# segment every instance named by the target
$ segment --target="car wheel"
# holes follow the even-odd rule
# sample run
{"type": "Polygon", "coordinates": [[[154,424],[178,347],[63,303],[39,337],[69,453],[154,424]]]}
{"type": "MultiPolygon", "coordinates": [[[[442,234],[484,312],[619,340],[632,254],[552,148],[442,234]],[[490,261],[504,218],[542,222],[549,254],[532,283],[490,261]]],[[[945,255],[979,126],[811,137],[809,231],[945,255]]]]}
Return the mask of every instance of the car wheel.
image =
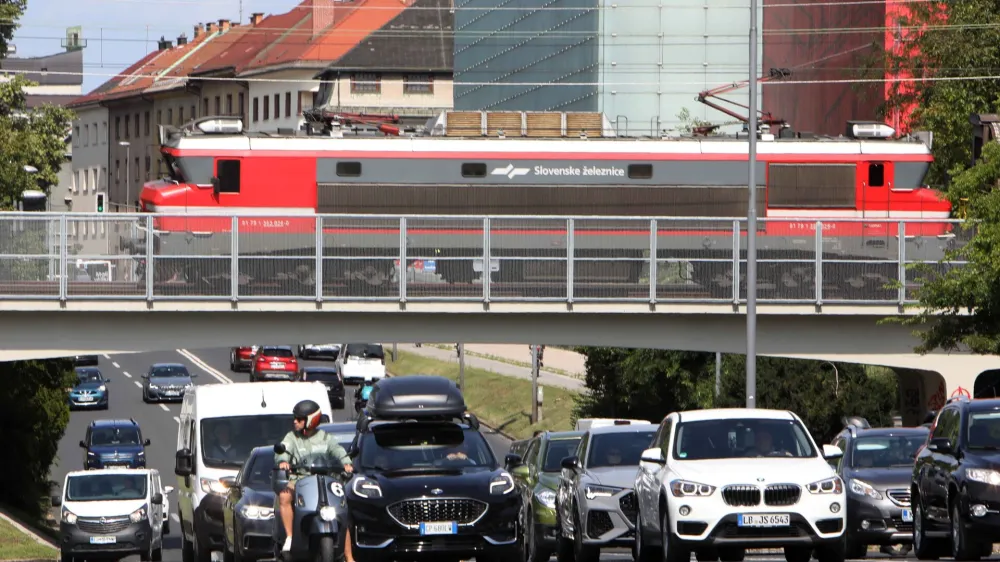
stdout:
{"type": "Polygon", "coordinates": [[[964,524],[964,520],[959,509],[960,500],[956,497],[952,502],[950,517],[951,521],[952,555],[956,561],[975,561],[981,558],[982,549],[978,543],[972,540],[964,524]]]}
{"type": "Polygon", "coordinates": [[[644,524],[642,520],[641,509],[637,514],[636,520],[635,539],[633,545],[633,557],[636,562],[657,562],[658,557],[655,549],[647,544],[645,533],[643,529],[644,524]]]}
{"type": "Polygon", "coordinates": [[[671,530],[668,512],[668,506],[662,504],[660,516],[660,528],[662,552],[661,558],[662,562],[688,562],[690,559],[690,551],[679,543],[671,530]]]}
{"type": "Polygon", "coordinates": [[[919,560],[936,560],[940,557],[937,541],[926,536],[926,530],[927,522],[924,515],[920,498],[917,494],[912,494],[912,499],[911,503],[913,511],[914,520],[913,543],[913,550],[915,557],[919,560]]]}

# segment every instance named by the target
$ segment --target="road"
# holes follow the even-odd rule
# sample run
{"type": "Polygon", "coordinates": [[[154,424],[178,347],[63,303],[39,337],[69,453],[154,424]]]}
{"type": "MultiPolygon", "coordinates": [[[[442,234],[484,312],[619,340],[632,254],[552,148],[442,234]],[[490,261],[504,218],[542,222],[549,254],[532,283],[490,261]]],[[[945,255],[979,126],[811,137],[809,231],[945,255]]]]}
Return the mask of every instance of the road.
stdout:
{"type": "MultiPolygon", "coordinates": [[[[146,450],[148,466],[160,470],[165,485],[177,485],[173,471],[176,446],[176,427],[180,404],[146,404],[142,402],[139,376],[154,362],[180,362],[186,364],[191,372],[197,374],[196,384],[214,384],[227,379],[234,382],[248,382],[247,374],[229,372],[229,349],[202,349],[101,356],[99,368],[109,380],[110,408],[106,411],[72,411],[66,434],[59,444],[57,460],[52,467],[51,478],[61,483],[67,471],[77,470],[81,468],[84,452],[79,446],[87,425],[93,420],[115,418],[133,418],[141,427],[144,437],[150,439],[151,444],[146,450]]],[[[171,533],[164,539],[163,562],[181,562],[179,526],[176,514],[176,494],[171,494],[171,533]]],[[[511,443],[503,436],[486,431],[486,438],[500,460],[504,457],[511,443]]],[[[631,560],[631,554],[622,548],[603,552],[601,558],[605,562],[631,560]]],[[[354,410],[349,403],[344,411],[334,411],[334,421],[348,421],[354,410]]],[[[747,557],[757,562],[785,560],[770,555],[747,557]]],[[[138,555],[124,559],[130,562],[138,562],[138,555]]],[[[307,365],[324,363],[317,361],[303,361],[307,365]]],[[[880,554],[869,554],[869,558],[885,557],[880,554]]],[[[350,386],[347,390],[349,397],[353,391],[350,386]]]]}

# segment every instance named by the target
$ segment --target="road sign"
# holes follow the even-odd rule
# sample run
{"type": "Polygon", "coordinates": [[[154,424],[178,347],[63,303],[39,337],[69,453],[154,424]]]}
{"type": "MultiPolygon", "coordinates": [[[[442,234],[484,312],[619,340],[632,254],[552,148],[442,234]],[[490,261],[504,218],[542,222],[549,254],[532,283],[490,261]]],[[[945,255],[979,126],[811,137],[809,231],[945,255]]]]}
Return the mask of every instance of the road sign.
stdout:
{"type": "Polygon", "coordinates": [[[952,398],[959,396],[963,396],[967,398],[971,399],[971,393],[966,389],[962,387],[958,387],[951,395],[952,398]]]}

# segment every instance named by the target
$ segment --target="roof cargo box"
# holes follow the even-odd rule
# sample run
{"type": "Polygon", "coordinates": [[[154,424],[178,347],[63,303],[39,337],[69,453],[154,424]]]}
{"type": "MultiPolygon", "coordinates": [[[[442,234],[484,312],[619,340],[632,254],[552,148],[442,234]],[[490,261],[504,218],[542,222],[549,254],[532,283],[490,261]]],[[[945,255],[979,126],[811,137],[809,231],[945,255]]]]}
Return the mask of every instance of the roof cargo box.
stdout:
{"type": "Polygon", "coordinates": [[[380,380],[373,389],[369,401],[370,415],[375,419],[462,418],[466,410],[466,404],[459,388],[454,382],[444,377],[427,375],[411,375],[380,380]]]}

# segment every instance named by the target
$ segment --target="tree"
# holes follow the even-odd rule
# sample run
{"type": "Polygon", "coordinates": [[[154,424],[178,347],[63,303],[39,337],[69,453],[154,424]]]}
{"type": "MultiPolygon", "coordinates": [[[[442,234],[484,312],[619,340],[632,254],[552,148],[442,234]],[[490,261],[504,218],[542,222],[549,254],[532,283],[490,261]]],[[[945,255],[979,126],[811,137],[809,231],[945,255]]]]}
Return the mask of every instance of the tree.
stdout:
{"type": "Polygon", "coordinates": [[[69,420],[69,413],[66,396],[66,388],[72,386],[75,378],[71,361],[63,359],[41,361],[17,361],[0,363],[0,380],[4,381],[4,392],[0,394],[0,425],[4,430],[5,448],[14,455],[10,461],[0,464],[0,481],[5,482],[0,488],[0,503],[16,507],[32,515],[40,515],[42,508],[40,500],[49,496],[50,488],[48,475],[69,420]]]}
{"type": "Polygon", "coordinates": [[[927,326],[919,333],[922,343],[915,349],[919,354],[939,349],[952,351],[966,345],[975,354],[1000,354],[1000,190],[1000,144],[992,142],[984,145],[981,162],[955,176],[948,194],[954,204],[965,199],[966,223],[960,226],[970,236],[968,243],[947,253],[945,261],[967,261],[958,267],[926,266],[913,268],[924,273],[919,279],[924,285],[915,293],[922,310],[917,315],[894,320],[903,324],[927,326]]]}
{"type": "Polygon", "coordinates": [[[65,143],[74,114],[68,109],[50,105],[28,110],[24,88],[38,85],[18,75],[8,80],[0,79],[0,146],[4,147],[0,158],[0,210],[9,210],[13,208],[23,191],[56,185],[58,181],[57,175],[65,159],[65,143]],[[26,165],[38,169],[35,174],[25,170],[26,165]]]}
{"type": "Polygon", "coordinates": [[[23,14],[26,9],[27,0],[0,0],[0,59],[6,58],[8,44],[18,26],[17,22],[23,14]]]}
{"type": "Polygon", "coordinates": [[[908,2],[905,9],[910,13],[898,19],[897,48],[887,50],[876,45],[876,53],[864,70],[869,77],[881,79],[888,75],[906,78],[928,78],[932,80],[890,82],[885,102],[879,111],[883,116],[896,112],[906,113],[913,109],[910,129],[934,131],[934,161],[928,179],[931,185],[945,186],[954,174],[967,166],[971,159],[971,127],[968,119],[971,113],[994,113],[1000,110],[1000,79],[965,79],[969,77],[996,75],[1000,62],[1000,3],[988,0],[958,0],[951,2],[908,2]]]}

